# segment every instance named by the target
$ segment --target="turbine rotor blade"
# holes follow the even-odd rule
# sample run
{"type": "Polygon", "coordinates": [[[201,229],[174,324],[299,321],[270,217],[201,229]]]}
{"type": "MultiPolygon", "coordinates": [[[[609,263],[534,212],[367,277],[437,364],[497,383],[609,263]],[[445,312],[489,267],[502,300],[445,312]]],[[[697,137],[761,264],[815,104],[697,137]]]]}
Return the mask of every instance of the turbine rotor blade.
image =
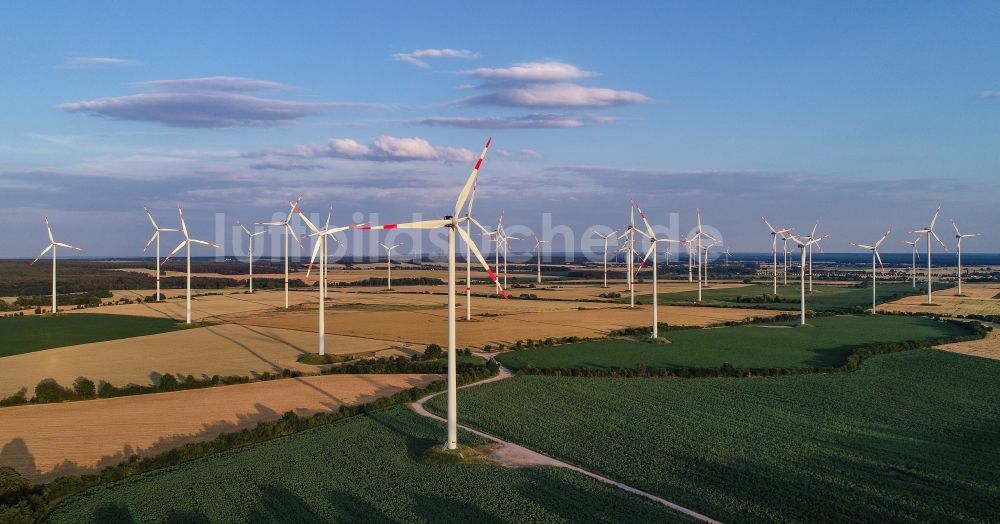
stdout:
{"type": "MultiPolygon", "coordinates": [[[[486,271],[488,275],[496,286],[500,287],[499,280],[494,272],[490,267],[476,245],[472,241],[463,228],[457,227],[455,229],[459,235],[467,245],[472,253],[486,271]]],[[[509,299],[509,296],[505,290],[504,291],[501,286],[500,290],[504,299],[509,299]]]]}
{"type": "Polygon", "coordinates": [[[43,256],[49,251],[53,248],[54,244],[50,243],[47,247],[42,250],[41,253],[28,265],[33,265],[43,256]]]}
{"type": "Polygon", "coordinates": [[[492,137],[489,137],[467,180],[465,185],[460,193],[455,205],[454,212],[454,216],[458,216],[460,213],[463,206],[468,198],[476,179],[478,173],[492,141],[492,137]]]}

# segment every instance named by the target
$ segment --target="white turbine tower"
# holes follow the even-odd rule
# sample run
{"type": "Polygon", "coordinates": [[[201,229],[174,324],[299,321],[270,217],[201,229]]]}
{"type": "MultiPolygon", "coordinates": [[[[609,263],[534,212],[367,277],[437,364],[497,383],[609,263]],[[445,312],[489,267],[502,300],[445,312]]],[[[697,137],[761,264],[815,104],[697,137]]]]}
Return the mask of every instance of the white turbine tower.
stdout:
{"type": "Polygon", "coordinates": [[[253,255],[254,257],[253,245],[254,237],[264,234],[265,231],[256,232],[256,233],[250,231],[245,225],[238,221],[237,223],[243,231],[248,235],[249,243],[248,250],[249,272],[249,292],[253,294],[253,255]]]}
{"type": "Polygon", "coordinates": [[[542,284],[541,269],[541,245],[550,241],[540,240],[535,234],[533,236],[536,242],[534,248],[536,252],[536,273],[537,283],[542,284]]]}
{"type": "MultiPolygon", "coordinates": [[[[813,245],[819,244],[810,242],[808,249],[808,265],[809,287],[809,293],[813,293],[813,245]]],[[[811,232],[805,239],[810,241],[816,237],[816,231],[820,220],[817,219],[811,232]]]]}
{"type": "Polygon", "coordinates": [[[957,264],[958,288],[957,295],[962,296],[962,239],[980,236],[980,234],[962,234],[959,230],[953,218],[951,222],[956,233],[955,236],[957,244],[957,264]]]}
{"type": "Polygon", "coordinates": [[[391,246],[388,246],[380,241],[379,244],[386,251],[387,257],[387,290],[391,290],[391,251],[402,245],[397,243],[391,246]]]}
{"type": "MultiPolygon", "coordinates": [[[[777,239],[778,235],[781,235],[785,242],[785,265],[787,268],[787,238],[785,235],[790,231],[786,228],[777,229],[770,224],[766,218],[762,217],[762,219],[769,229],[772,239],[771,245],[773,264],[773,294],[777,295],[777,283],[778,279],[777,266],[777,239]]],[[[787,284],[787,272],[786,270],[785,284],[787,284]]]]}
{"type": "MultiPolygon", "coordinates": [[[[481,154],[456,201],[453,214],[438,220],[428,220],[415,222],[361,227],[366,230],[409,229],[427,229],[448,228],[448,367],[447,394],[448,404],[446,449],[453,449],[457,448],[457,392],[456,333],[456,236],[461,236],[494,283],[498,283],[497,276],[487,263],[467,232],[461,227],[462,223],[469,219],[468,216],[459,216],[468,199],[478,173],[491,142],[490,138],[484,147],[481,154]]],[[[506,291],[501,291],[505,299],[509,298],[506,291]]]]}
{"type": "Polygon", "coordinates": [[[932,295],[931,252],[931,237],[937,240],[944,250],[947,251],[947,247],[934,231],[934,227],[941,210],[940,205],[935,212],[928,227],[912,231],[909,233],[921,234],[926,235],[927,275],[927,292],[928,300],[927,304],[932,304],[932,295]]]}
{"type": "Polygon", "coordinates": [[[330,207],[326,223],[322,230],[310,221],[300,208],[298,200],[294,203],[289,202],[293,213],[298,214],[313,236],[317,237],[312,253],[306,276],[309,277],[314,262],[319,256],[319,294],[318,317],[318,355],[325,355],[325,301],[327,294],[328,281],[327,274],[327,237],[332,238],[339,243],[334,234],[361,225],[357,224],[331,228],[330,223],[332,216],[332,206],[330,207]]]}
{"type": "Polygon", "coordinates": [[[806,289],[805,284],[806,280],[807,252],[812,245],[824,239],[829,237],[829,234],[819,238],[812,238],[808,240],[800,239],[793,235],[789,234],[789,238],[800,248],[801,255],[800,272],[800,291],[801,313],[801,325],[806,325],[806,289]]]}
{"type": "Polygon", "coordinates": [[[56,252],[58,247],[62,247],[78,251],[82,251],[82,249],[64,243],[56,242],[53,236],[50,224],[46,216],[44,219],[48,233],[49,243],[31,263],[30,265],[34,265],[43,255],[51,250],[52,254],[52,304],[51,313],[57,313],[57,291],[56,286],[57,280],[56,276],[57,256],[56,252]]]}
{"type": "Polygon", "coordinates": [[[645,226],[646,231],[644,232],[640,229],[635,230],[650,241],[650,246],[645,255],[636,272],[641,271],[645,264],[647,259],[652,255],[652,268],[653,272],[652,289],[652,338],[658,338],[658,301],[657,274],[658,270],[657,253],[657,243],[685,243],[683,241],[666,238],[657,238],[654,230],[648,221],[644,213],[636,202],[631,202],[638,212],[645,226]]]}
{"type": "Polygon", "coordinates": [[[508,235],[501,225],[500,230],[503,246],[503,289],[509,289],[507,282],[508,266],[509,240],[520,240],[523,238],[510,235],[508,235]]]}
{"type": "Polygon", "coordinates": [[[160,234],[163,232],[177,232],[177,229],[165,228],[161,228],[157,225],[148,208],[144,207],[144,210],[154,230],[153,236],[151,238],[144,248],[144,253],[155,240],[156,246],[156,262],[155,266],[156,274],[156,290],[155,301],[159,303],[161,294],[160,289],[161,280],[160,261],[160,234]]]}
{"type": "Polygon", "coordinates": [[[912,255],[911,256],[911,266],[912,286],[915,290],[917,286],[917,270],[916,263],[919,257],[918,251],[919,243],[919,235],[915,240],[911,241],[904,241],[904,243],[911,246],[912,255]]]}
{"type": "Polygon", "coordinates": [[[702,302],[703,272],[703,264],[702,239],[707,238],[718,243],[718,239],[703,231],[700,214],[700,209],[696,209],[697,223],[697,229],[695,237],[697,241],[698,267],[698,302],[702,302]]]}
{"type": "Polygon", "coordinates": [[[625,244],[622,249],[625,250],[627,256],[626,263],[626,271],[628,275],[628,289],[630,296],[630,308],[634,308],[635,304],[634,299],[635,295],[634,268],[634,261],[637,254],[634,248],[635,237],[634,206],[630,206],[630,218],[629,223],[624,232],[617,238],[625,240],[625,244]]]}
{"type": "Polygon", "coordinates": [[[221,249],[221,246],[215,244],[207,241],[190,238],[186,225],[184,214],[180,207],[178,207],[181,229],[184,239],[181,243],[164,258],[164,263],[180,250],[186,247],[186,323],[191,325],[191,243],[201,244],[221,249]]]}
{"type": "Polygon", "coordinates": [[[713,242],[703,247],[703,253],[704,267],[703,276],[704,286],[708,288],[708,279],[709,259],[708,257],[709,249],[716,246],[720,244],[719,242],[713,242]]]}
{"type": "Polygon", "coordinates": [[[616,232],[613,231],[605,235],[598,232],[595,228],[594,233],[603,240],[604,251],[603,252],[603,288],[608,288],[607,277],[608,261],[607,257],[608,253],[608,245],[609,239],[615,236],[616,232]]]}
{"type": "Polygon", "coordinates": [[[872,255],[872,314],[876,314],[876,283],[877,279],[876,268],[876,260],[882,268],[884,274],[884,267],[878,251],[878,248],[891,233],[891,226],[878,241],[872,245],[861,244],[852,242],[851,245],[862,249],[871,251],[872,255]]]}
{"type": "Polygon", "coordinates": [[[285,308],[289,309],[289,238],[294,238],[301,248],[303,247],[301,243],[297,237],[291,224],[291,220],[297,203],[301,201],[301,197],[293,204],[290,199],[288,200],[291,208],[285,220],[276,222],[256,222],[257,225],[274,226],[280,226],[284,233],[284,276],[285,308]]]}

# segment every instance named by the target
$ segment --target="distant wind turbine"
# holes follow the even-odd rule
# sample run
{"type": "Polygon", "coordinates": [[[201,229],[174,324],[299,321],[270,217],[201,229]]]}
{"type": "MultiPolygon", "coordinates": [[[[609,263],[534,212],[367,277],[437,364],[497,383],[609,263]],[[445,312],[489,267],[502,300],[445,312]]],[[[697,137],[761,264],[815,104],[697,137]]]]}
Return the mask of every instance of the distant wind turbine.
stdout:
{"type": "Polygon", "coordinates": [[[391,290],[391,254],[392,250],[402,245],[398,243],[391,246],[388,246],[380,241],[379,244],[386,251],[387,257],[387,290],[391,290]]]}
{"type": "MultiPolygon", "coordinates": [[[[787,237],[784,236],[790,231],[786,228],[777,229],[770,224],[766,218],[762,217],[762,219],[769,229],[772,238],[771,247],[773,263],[773,294],[778,295],[777,286],[778,275],[777,270],[777,238],[780,234],[786,243],[785,251],[786,253],[785,265],[787,266],[787,237]]],[[[787,284],[787,276],[786,278],[785,284],[787,284]]]]}
{"type": "Polygon", "coordinates": [[[549,241],[539,239],[535,234],[533,236],[536,242],[534,248],[536,252],[536,263],[537,283],[542,284],[541,269],[541,248],[542,244],[549,242],[549,241]]]}
{"type": "Polygon", "coordinates": [[[912,233],[926,235],[927,275],[927,288],[928,300],[927,304],[932,304],[932,275],[931,271],[932,267],[931,262],[931,237],[937,240],[944,250],[947,251],[947,247],[934,231],[934,227],[937,219],[940,213],[941,207],[939,206],[935,212],[928,227],[909,232],[912,233]]]}
{"type": "Polygon", "coordinates": [[[177,232],[177,229],[165,228],[161,228],[157,225],[148,208],[143,208],[154,230],[153,235],[144,247],[144,253],[155,240],[156,246],[156,262],[155,266],[156,274],[156,290],[155,301],[159,303],[161,294],[160,289],[161,282],[160,259],[160,234],[163,232],[177,232]]]}
{"type": "Polygon", "coordinates": [[[957,293],[960,297],[962,294],[962,239],[980,236],[980,234],[962,234],[959,230],[953,218],[951,221],[956,233],[955,237],[957,242],[957,263],[958,289],[957,293]]]}
{"type": "Polygon", "coordinates": [[[184,239],[179,245],[164,258],[164,263],[183,248],[186,248],[186,323],[191,324],[191,252],[191,242],[221,249],[221,246],[215,244],[207,241],[190,238],[186,225],[184,214],[180,207],[178,207],[181,229],[184,239]]]}
{"type": "Polygon", "coordinates": [[[801,254],[800,271],[800,292],[801,314],[801,325],[806,325],[806,289],[805,285],[806,279],[807,253],[812,245],[829,237],[829,235],[817,238],[805,239],[801,239],[789,233],[789,238],[795,242],[800,249],[801,254]]]}
{"type": "Polygon", "coordinates": [[[249,243],[248,250],[249,272],[249,293],[253,293],[253,262],[254,254],[253,245],[254,237],[264,234],[264,230],[256,233],[250,231],[245,225],[238,221],[237,223],[243,231],[248,235],[249,243]]]}
{"type": "Polygon", "coordinates": [[[911,258],[911,265],[912,287],[916,289],[917,270],[916,263],[919,257],[918,250],[920,237],[919,239],[919,235],[915,240],[911,241],[904,241],[904,243],[911,246],[912,253],[911,258]]]}
{"type": "Polygon", "coordinates": [[[42,256],[51,250],[52,254],[52,304],[51,313],[57,313],[57,289],[56,285],[57,281],[57,248],[62,247],[78,251],[82,251],[82,249],[75,247],[71,245],[55,241],[53,235],[51,227],[47,217],[44,217],[48,235],[49,243],[31,263],[30,265],[34,265],[42,256]]]}
{"type": "Polygon", "coordinates": [[[658,243],[683,243],[686,241],[666,238],[657,238],[654,230],[648,221],[644,213],[637,203],[633,201],[633,205],[636,209],[645,226],[646,232],[639,229],[635,230],[650,241],[650,246],[636,271],[637,274],[644,267],[647,259],[652,255],[652,268],[653,272],[652,287],[652,338],[658,338],[658,295],[657,282],[658,278],[657,273],[658,269],[657,254],[658,243]]]}
{"type": "Polygon", "coordinates": [[[301,249],[303,247],[301,242],[295,234],[293,227],[291,225],[291,220],[297,204],[301,201],[301,196],[294,204],[288,199],[291,209],[284,221],[270,222],[257,222],[254,224],[269,226],[277,226],[281,227],[284,233],[284,279],[285,307],[287,310],[290,306],[289,301],[289,238],[293,238],[299,245],[301,249]]]}
{"type": "Polygon", "coordinates": [[[697,241],[698,267],[698,302],[702,302],[703,272],[704,263],[702,247],[702,239],[707,238],[715,242],[719,240],[709,234],[704,232],[702,226],[700,213],[700,209],[696,209],[697,223],[697,230],[695,236],[695,240],[697,241]]]}
{"type": "Polygon", "coordinates": [[[876,260],[882,268],[884,274],[884,266],[877,248],[884,242],[891,232],[891,226],[878,241],[872,245],[861,244],[852,242],[851,245],[862,249],[869,250],[872,254],[872,314],[876,314],[876,283],[877,279],[876,266],[876,260]]]}
{"type": "Polygon", "coordinates": [[[615,235],[615,230],[605,235],[598,232],[594,229],[594,233],[603,240],[604,249],[603,254],[603,265],[604,269],[603,282],[603,288],[608,288],[607,277],[608,276],[607,269],[607,264],[608,246],[608,242],[611,237],[615,235]]]}

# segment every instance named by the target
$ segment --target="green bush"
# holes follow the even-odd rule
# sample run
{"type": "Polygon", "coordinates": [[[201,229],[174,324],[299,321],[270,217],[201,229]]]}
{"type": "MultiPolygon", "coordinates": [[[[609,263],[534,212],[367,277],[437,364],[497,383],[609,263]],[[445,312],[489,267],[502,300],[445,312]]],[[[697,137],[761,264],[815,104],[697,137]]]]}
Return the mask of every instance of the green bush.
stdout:
{"type": "Polygon", "coordinates": [[[27,388],[23,388],[16,393],[0,400],[0,407],[14,406],[19,405],[27,404],[28,400],[26,396],[27,388]]]}
{"type": "Polygon", "coordinates": [[[76,396],[82,399],[91,399],[96,397],[97,393],[96,387],[94,382],[84,377],[79,377],[75,380],[73,388],[76,396]]]}
{"type": "Polygon", "coordinates": [[[54,378],[48,378],[40,381],[35,388],[35,395],[31,402],[43,403],[61,402],[65,400],[70,400],[75,398],[75,393],[71,389],[61,386],[54,378]]]}

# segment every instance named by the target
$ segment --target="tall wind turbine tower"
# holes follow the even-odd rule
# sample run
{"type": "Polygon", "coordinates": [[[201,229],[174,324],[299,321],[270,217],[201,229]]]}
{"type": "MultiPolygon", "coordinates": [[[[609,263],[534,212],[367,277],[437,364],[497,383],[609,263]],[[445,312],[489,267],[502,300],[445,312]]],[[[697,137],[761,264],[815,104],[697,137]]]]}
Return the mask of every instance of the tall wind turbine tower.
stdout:
{"type": "Polygon", "coordinates": [[[291,220],[297,205],[301,200],[301,196],[295,203],[289,202],[291,209],[286,217],[285,221],[269,222],[257,222],[258,225],[275,226],[281,227],[284,234],[284,282],[285,304],[286,309],[290,308],[289,299],[289,238],[293,238],[299,245],[302,249],[302,244],[297,237],[291,224],[291,220]]]}
{"type": "Polygon", "coordinates": [[[215,244],[207,241],[190,238],[186,225],[184,214],[180,207],[178,207],[181,229],[184,239],[179,245],[164,258],[164,263],[183,248],[186,248],[186,323],[191,324],[192,317],[191,302],[191,244],[194,243],[205,245],[221,249],[221,246],[215,244]]]}
{"type": "Polygon", "coordinates": [[[932,286],[931,241],[932,236],[940,244],[945,251],[947,251],[947,247],[937,235],[934,228],[941,209],[939,205],[933,216],[928,227],[912,231],[911,233],[921,234],[926,235],[927,275],[927,295],[928,299],[927,304],[933,304],[932,297],[932,286]]]}
{"type": "Polygon", "coordinates": [[[253,243],[255,237],[264,234],[264,231],[256,232],[251,232],[245,225],[238,221],[237,223],[245,234],[248,236],[249,243],[248,248],[249,274],[249,293],[253,294],[253,260],[254,256],[253,243]]]}
{"type": "Polygon", "coordinates": [[[957,270],[958,286],[957,295],[962,297],[962,241],[964,238],[968,238],[980,236],[980,234],[962,234],[959,230],[955,221],[952,218],[951,222],[955,231],[955,236],[957,244],[957,270]]]}
{"type": "Polygon", "coordinates": [[[852,242],[851,245],[862,249],[869,250],[872,254],[872,315],[876,314],[876,284],[877,280],[876,265],[876,260],[882,268],[884,273],[884,266],[881,260],[878,248],[891,233],[891,226],[878,241],[872,245],[861,244],[852,242]]]}
{"type": "Polygon", "coordinates": [[[154,232],[151,238],[144,248],[144,253],[155,240],[156,246],[156,260],[155,264],[156,276],[155,280],[156,284],[156,290],[155,301],[159,303],[161,294],[160,289],[161,282],[160,259],[160,234],[163,232],[177,232],[177,229],[165,228],[161,228],[157,225],[148,208],[143,208],[154,230],[154,232]]]}
{"type": "Polygon", "coordinates": [[[51,250],[52,268],[52,282],[51,286],[52,292],[52,303],[51,312],[56,314],[57,310],[57,248],[62,247],[78,251],[82,251],[82,249],[75,247],[71,245],[55,241],[53,235],[51,227],[47,217],[44,217],[48,235],[49,243],[31,263],[30,265],[34,265],[43,255],[51,250]]]}

